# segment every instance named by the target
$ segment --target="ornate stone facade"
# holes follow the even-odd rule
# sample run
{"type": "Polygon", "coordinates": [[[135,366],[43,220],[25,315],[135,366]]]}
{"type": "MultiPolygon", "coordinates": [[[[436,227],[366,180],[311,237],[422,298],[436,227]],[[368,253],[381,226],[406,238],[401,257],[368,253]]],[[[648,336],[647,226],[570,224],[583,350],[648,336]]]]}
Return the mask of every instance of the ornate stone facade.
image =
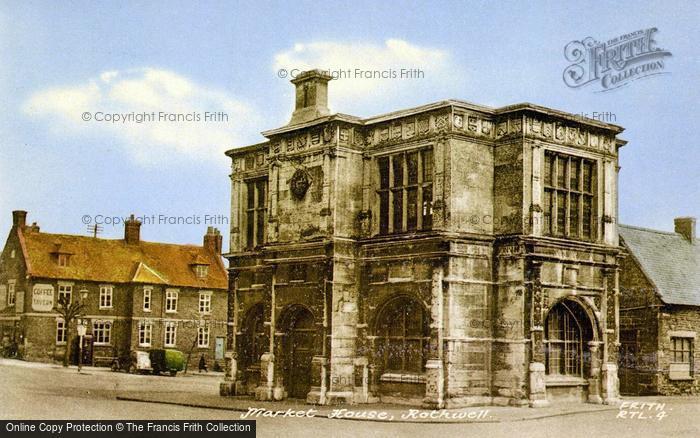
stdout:
{"type": "MultiPolygon", "coordinates": [[[[542,406],[554,400],[571,399],[613,403],[617,398],[615,355],[618,341],[617,296],[618,237],[614,220],[617,216],[617,151],[625,142],[616,138],[623,128],[528,104],[492,109],[452,99],[364,120],[340,114],[311,118],[303,114],[328,114],[325,102],[316,100],[317,110],[297,109],[289,125],[263,133],[268,142],[229,151],[233,164],[230,271],[232,280],[230,320],[235,337],[230,354],[231,376],[222,386],[222,393],[248,393],[265,400],[301,396],[311,403],[387,401],[437,407],[499,404],[542,406]],[[555,173],[544,162],[559,164],[570,163],[555,173]],[[566,184],[551,189],[553,174],[566,184]],[[575,321],[583,326],[571,331],[567,322],[575,321]]],[[[310,84],[326,83],[323,74],[310,72],[310,84]]],[[[297,94],[305,81],[296,79],[297,94]]]]}

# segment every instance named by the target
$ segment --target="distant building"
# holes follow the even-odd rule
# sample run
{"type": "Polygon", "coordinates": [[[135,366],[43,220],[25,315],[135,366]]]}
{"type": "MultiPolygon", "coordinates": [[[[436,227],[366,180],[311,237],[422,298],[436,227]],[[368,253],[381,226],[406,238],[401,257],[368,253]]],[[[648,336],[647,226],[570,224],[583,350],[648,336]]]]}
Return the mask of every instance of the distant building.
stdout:
{"type": "Polygon", "coordinates": [[[675,219],[675,232],[666,232],[619,225],[621,242],[630,255],[621,263],[620,334],[621,349],[619,378],[622,392],[629,394],[658,394],[671,395],[685,393],[700,394],[700,352],[697,347],[700,334],[700,243],[696,235],[696,218],[685,217],[675,219]]]}
{"type": "MultiPolygon", "coordinates": [[[[132,217],[126,221],[124,239],[108,239],[41,232],[37,224],[25,225],[27,212],[13,211],[13,224],[0,258],[0,333],[3,347],[16,346],[25,360],[48,361],[62,360],[68,339],[66,325],[56,311],[59,297],[66,294],[72,300],[80,299],[82,289],[88,292],[84,314],[88,324],[84,347],[84,364],[109,365],[112,357],[134,350],[147,350],[151,348],[175,348],[187,352],[195,345],[191,365],[195,370],[201,355],[205,355],[210,365],[224,357],[226,329],[227,276],[221,255],[222,237],[217,230],[210,228],[204,238],[203,246],[179,245],[140,241],[140,222],[132,217]]],[[[77,361],[77,336],[74,322],[69,329],[74,342],[72,362],[77,361]]]]}
{"type": "Polygon", "coordinates": [[[250,393],[261,399],[303,398],[312,403],[385,401],[437,407],[497,404],[540,406],[563,400],[613,403],[617,399],[618,283],[617,182],[621,127],[528,103],[493,109],[454,99],[367,118],[330,113],[327,102],[329,76],[316,70],[295,77],[296,105],[289,125],[263,132],[266,142],[228,151],[232,164],[231,240],[230,249],[232,354],[229,380],[222,384],[222,394],[250,393]]]}

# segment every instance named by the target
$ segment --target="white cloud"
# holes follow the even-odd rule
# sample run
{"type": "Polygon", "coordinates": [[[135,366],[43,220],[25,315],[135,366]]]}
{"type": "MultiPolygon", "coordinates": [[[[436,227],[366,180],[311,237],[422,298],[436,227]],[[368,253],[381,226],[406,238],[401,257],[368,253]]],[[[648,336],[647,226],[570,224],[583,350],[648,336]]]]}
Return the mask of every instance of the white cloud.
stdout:
{"type": "Polygon", "coordinates": [[[276,54],[274,58],[274,70],[285,69],[289,72],[319,69],[327,71],[338,79],[331,83],[330,102],[334,110],[345,112],[349,109],[373,108],[382,103],[390,103],[394,105],[400,102],[399,97],[409,92],[442,98],[448,93],[453,93],[462,87],[466,80],[464,70],[453,58],[449,51],[436,48],[419,46],[400,39],[388,39],[383,44],[340,42],[325,42],[295,43],[292,48],[276,54]],[[408,75],[413,68],[422,71],[422,77],[415,74],[412,78],[408,75]],[[401,77],[403,70],[405,77],[401,77]]]}
{"type": "Polygon", "coordinates": [[[23,108],[25,114],[45,120],[56,135],[89,135],[116,138],[131,158],[143,165],[158,166],[166,160],[207,160],[225,163],[222,151],[249,143],[248,136],[260,129],[255,111],[245,103],[225,92],[202,86],[174,72],[151,68],[142,68],[123,71],[106,71],[84,84],[46,89],[36,92],[25,101],[23,108]],[[226,114],[228,119],[205,121],[206,112],[226,114]],[[126,120],[114,122],[106,121],[113,113],[126,120]],[[189,118],[172,121],[170,115],[181,115],[189,118]],[[86,121],[82,119],[84,112],[89,112],[92,120],[86,121]]]}

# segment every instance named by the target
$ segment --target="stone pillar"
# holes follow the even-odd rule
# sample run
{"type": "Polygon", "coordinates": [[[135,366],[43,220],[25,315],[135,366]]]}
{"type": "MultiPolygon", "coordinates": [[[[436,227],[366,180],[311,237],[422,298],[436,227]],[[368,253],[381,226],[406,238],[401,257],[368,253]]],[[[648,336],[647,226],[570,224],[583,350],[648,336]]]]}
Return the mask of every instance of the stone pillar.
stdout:
{"type": "Polygon", "coordinates": [[[358,309],[358,290],[355,272],[355,262],[346,260],[335,260],[333,264],[333,277],[331,295],[332,306],[331,319],[331,340],[330,363],[331,370],[330,383],[330,390],[327,394],[327,404],[346,403],[353,403],[354,397],[354,368],[357,339],[358,309]]]}
{"type": "Polygon", "coordinates": [[[600,227],[603,242],[608,245],[617,245],[618,238],[617,234],[616,217],[616,187],[617,173],[616,166],[612,159],[606,158],[603,162],[603,200],[602,198],[603,206],[602,223],[600,227]]]}
{"type": "Polygon", "coordinates": [[[376,363],[376,358],[377,352],[376,341],[377,337],[373,335],[367,336],[367,341],[369,345],[370,359],[368,365],[368,388],[369,394],[377,400],[379,400],[379,374],[378,367],[376,363]]]}
{"type": "Polygon", "coordinates": [[[544,154],[541,147],[537,144],[532,144],[532,188],[531,192],[532,202],[530,208],[530,231],[532,235],[539,236],[543,235],[543,229],[542,188],[543,182],[541,176],[541,170],[544,154]]]}
{"type": "MultiPolygon", "coordinates": [[[[331,199],[332,183],[332,178],[335,172],[332,172],[332,161],[335,157],[334,151],[330,145],[323,153],[323,164],[322,162],[323,175],[322,198],[319,222],[319,228],[322,233],[333,233],[333,228],[332,208],[334,204],[331,199]]],[[[332,130],[336,131],[337,130],[334,126],[332,130]]]]}
{"type": "MultiPolygon", "coordinates": [[[[274,344],[272,348],[273,353],[272,358],[273,365],[269,366],[272,370],[272,399],[278,401],[287,397],[284,379],[285,378],[284,371],[284,351],[283,353],[286,333],[280,332],[276,332],[275,335],[274,344]]],[[[270,385],[270,380],[268,380],[268,385],[270,385]]]]}
{"type": "Polygon", "coordinates": [[[229,273],[229,278],[227,298],[227,330],[225,360],[225,374],[224,379],[220,384],[220,396],[227,396],[235,395],[238,393],[236,384],[239,380],[238,364],[237,343],[236,334],[238,330],[238,306],[237,283],[239,272],[232,269],[229,273]]]}
{"type": "Polygon", "coordinates": [[[605,404],[616,404],[620,401],[619,392],[619,382],[617,373],[618,367],[617,368],[619,340],[619,304],[618,300],[619,282],[619,271],[616,267],[605,269],[604,276],[604,296],[602,313],[605,317],[604,332],[604,349],[602,371],[602,396],[605,404]]]}
{"type": "Polygon", "coordinates": [[[274,159],[270,164],[270,176],[268,186],[269,198],[268,217],[266,235],[266,239],[268,243],[275,242],[278,240],[278,231],[279,227],[278,218],[278,204],[279,182],[280,165],[278,159],[274,159]]]}
{"type": "Polygon", "coordinates": [[[603,400],[604,404],[613,405],[620,403],[619,392],[619,383],[617,371],[618,371],[617,364],[609,362],[602,365],[602,386],[603,400]]]}
{"type": "Polygon", "coordinates": [[[545,364],[544,339],[544,325],[545,299],[541,284],[540,276],[541,272],[541,262],[538,260],[530,260],[530,265],[528,285],[530,289],[530,297],[531,303],[530,307],[531,317],[530,331],[531,343],[531,360],[529,366],[529,398],[531,407],[542,407],[550,405],[547,399],[545,377],[546,373],[545,364]]]}
{"type": "Polygon", "coordinates": [[[273,266],[269,287],[266,291],[267,298],[264,304],[266,312],[270,319],[265,323],[269,328],[269,351],[261,355],[260,364],[260,382],[255,391],[255,398],[258,400],[274,400],[275,383],[279,381],[278,374],[278,370],[276,369],[277,355],[280,352],[278,347],[279,341],[276,336],[276,292],[275,288],[276,268],[273,266]]]}
{"type": "Polygon", "coordinates": [[[425,408],[441,409],[445,407],[445,389],[444,348],[443,334],[444,336],[444,295],[443,290],[444,268],[441,263],[433,269],[432,283],[431,306],[430,339],[430,353],[426,365],[426,393],[422,403],[425,408]]]}
{"type": "Polygon", "coordinates": [[[312,358],[311,369],[311,387],[310,391],[307,395],[306,402],[312,404],[322,405],[326,404],[328,373],[328,359],[323,356],[315,356],[312,358]]]}
{"type": "Polygon", "coordinates": [[[232,181],[231,188],[231,215],[230,234],[229,247],[231,252],[238,251],[240,250],[243,244],[241,241],[241,234],[240,232],[243,227],[241,218],[240,209],[243,204],[242,189],[243,185],[236,175],[240,168],[238,168],[240,159],[237,159],[231,177],[232,181]]]}
{"type": "Polygon", "coordinates": [[[446,185],[449,184],[447,156],[449,152],[446,143],[448,142],[442,134],[436,142],[434,146],[434,170],[433,193],[433,230],[440,230],[445,229],[447,221],[447,215],[449,211],[445,198],[446,185]]]}
{"type": "Polygon", "coordinates": [[[602,404],[603,400],[601,396],[601,363],[599,355],[599,349],[600,341],[590,341],[588,344],[591,356],[590,373],[588,377],[588,403],[602,404]]]}
{"type": "Polygon", "coordinates": [[[373,396],[372,398],[369,389],[369,380],[370,376],[369,367],[369,362],[367,357],[357,357],[354,362],[355,370],[355,380],[354,403],[368,403],[377,401],[373,396]]]}
{"type": "Polygon", "coordinates": [[[332,263],[327,262],[321,275],[320,275],[318,287],[319,291],[323,298],[323,309],[322,320],[319,325],[322,333],[321,337],[317,340],[316,349],[316,355],[312,358],[311,371],[311,388],[306,398],[307,403],[322,405],[327,404],[327,397],[329,378],[329,353],[328,343],[330,320],[330,312],[328,294],[328,287],[332,273],[332,263]]]}

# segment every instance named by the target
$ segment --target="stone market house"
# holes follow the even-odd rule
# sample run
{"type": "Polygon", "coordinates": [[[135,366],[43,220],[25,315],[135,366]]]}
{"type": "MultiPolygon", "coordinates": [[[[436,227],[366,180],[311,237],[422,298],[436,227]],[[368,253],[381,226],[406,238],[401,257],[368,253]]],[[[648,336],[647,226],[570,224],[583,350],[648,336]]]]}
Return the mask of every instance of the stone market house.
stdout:
{"type": "MultiPolygon", "coordinates": [[[[152,348],[176,348],[187,354],[194,345],[190,367],[196,368],[201,355],[205,356],[210,368],[218,361],[223,365],[226,330],[227,274],[221,255],[222,236],[213,227],[208,230],[202,246],[147,242],[140,240],[140,222],[132,217],[125,222],[125,239],[108,239],[42,232],[36,224],[26,226],[26,211],[13,211],[13,225],[0,258],[0,334],[3,346],[16,345],[25,360],[48,362],[62,360],[68,340],[66,324],[56,311],[59,297],[66,294],[73,301],[80,300],[82,290],[88,291],[83,314],[88,321],[84,347],[84,364],[110,365],[112,357],[134,350],[148,350],[152,348]],[[202,319],[207,322],[200,328],[202,319]]],[[[74,321],[70,328],[72,362],[77,362],[78,340],[74,321]]]]}
{"type": "Polygon", "coordinates": [[[498,404],[542,406],[558,399],[613,403],[617,398],[618,286],[617,182],[621,127],[530,104],[521,104],[495,109],[453,99],[368,118],[330,113],[327,104],[329,76],[315,70],[295,77],[296,105],[289,125],[263,132],[268,141],[227,152],[232,161],[231,237],[229,253],[231,340],[227,380],[221,384],[221,394],[253,394],[259,399],[301,398],[316,404],[390,402],[439,407],[498,404]]]}
{"type": "Polygon", "coordinates": [[[696,236],[696,219],[691,217],[675,218],[675,232],[666,232],[619,225],[621,243],[629,254],[621,264],[620,332],[621,340],[620,369],[620,384],[622,393],[641,395],[656,394],[671,395],[700,393],[700,353],[697,348],[698,336],[700,332],[700,245],[696,236]]]}

